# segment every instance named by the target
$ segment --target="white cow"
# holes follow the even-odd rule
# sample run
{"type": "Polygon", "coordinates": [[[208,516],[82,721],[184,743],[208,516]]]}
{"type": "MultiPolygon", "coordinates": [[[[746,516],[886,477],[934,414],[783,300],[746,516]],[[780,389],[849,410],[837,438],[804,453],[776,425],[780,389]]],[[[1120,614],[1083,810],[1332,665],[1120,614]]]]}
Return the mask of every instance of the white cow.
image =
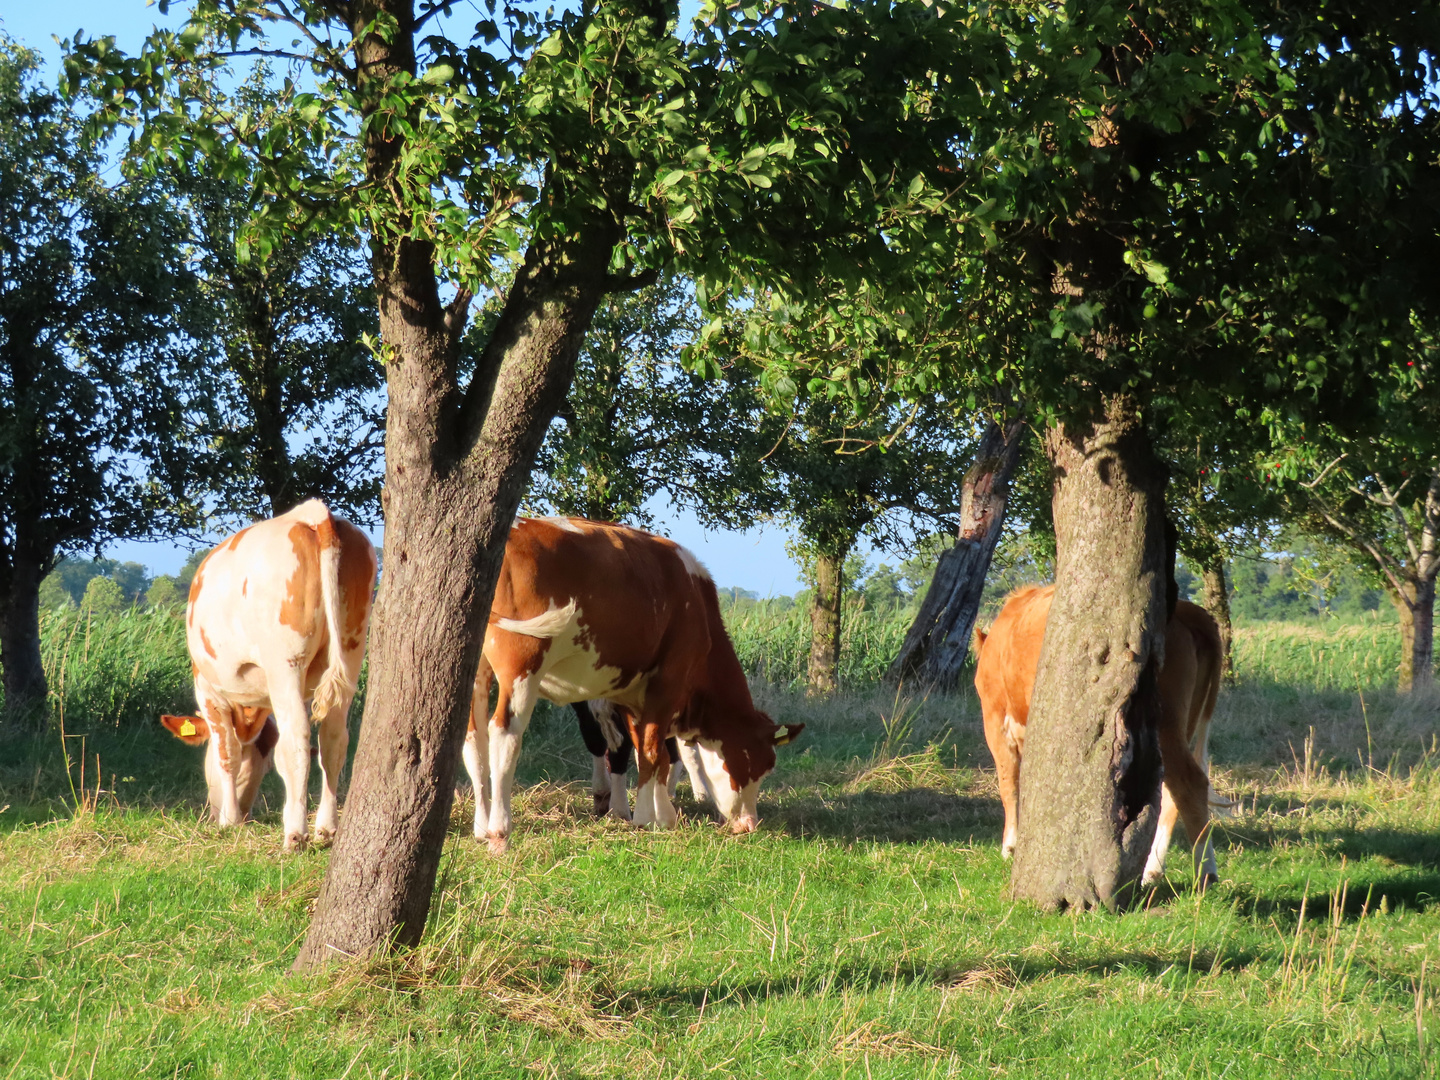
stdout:
{"type": "Polygon", "coordinates": [[[347,718],[363,656],[377,565],[373,546],[360,529],[335,516],[319,500],[311,500],[281,516],[246,527],[216,547],[198,567],[188,595],[187,636],[199,717],[162,716],[161,721],[178,738],[195,745],[207,742],[206,773],[210,803],[221,827],[243,822],[271,760],[267,743],[273,743],[279,772],[286,787],[284,821],[286,850],[298,850],[306,845],[310,722],[318,723],[323,789],[315,823],[316,842],[329,843],[338,825],[337,785],[348,747],[347,718]]]}

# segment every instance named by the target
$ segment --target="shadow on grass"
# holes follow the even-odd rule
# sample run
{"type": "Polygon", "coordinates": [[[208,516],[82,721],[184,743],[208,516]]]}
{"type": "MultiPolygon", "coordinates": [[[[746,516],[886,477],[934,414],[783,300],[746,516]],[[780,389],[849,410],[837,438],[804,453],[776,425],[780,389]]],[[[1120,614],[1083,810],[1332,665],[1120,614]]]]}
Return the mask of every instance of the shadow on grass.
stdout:
{"type": "Polygon", "coordinates": [[[778,806],[762,807],[765,827],[800,839],[815,838],[879,841],[893,843],[919,843],[927,841],[966,842],[973,839],[998,845],[1003,824],[1003,810],[998,799],[951,793],[929,788],[914,788],[892,793],[876,792],[838,793],[832,796],[780,794],[778,806]]]}
{"type": "Polygon", "coordinates": [[[661,984],[627,992],[626,996],[644,1006],[680,1006],[716,1008],[728,1001],[742,1003],[813,994],[821,990],[840,996],[848,992],[863,994],[890,988],[934,987],[955,992],[1001,993],[1054,978],[1081,976],[1098,979],[1127,975],[1152,980],[1174,971],[1181,975],[1241,971],[1256,961],[1262,954],[1246,950],[1227,951],[1221,956],[1212,951],[1183,949],[1173,952],[1133,951],[1092,958],[958,958],[925,964],[903,963],[892,965],[839,965],[809,979],[726,981],[703,985],[661,984]]]}
{"type": "MultiPolygon", "coordinates": [[[[1347,874],[1342,906],[1343,920],[1358,919],[1363,911],[1372,916],[1383,910],[1396,911],[1428,912],[1440,905],[1440,873],[1417,873],[1382,877],[1347,874]]],[[[1259,919],[1276,918],[1293,923],[1297,921],[1303,904],[1307,922],[1332,916],[1336,898],[1333,890],[1324,890],[1302,884],[1294,892],[1278,893],[1274,890],[1258,891],[1241,881],[1229,886],[1240,913],[1259,919]]]]}
{"type": "Polygon", "coordinates": [[[1440,832],[1388,828],[1366,829],[1304,816],[1289,816],[1290,811],[1311,810],[1322,814],[1326,811],[1355,812],[1357,804],[1342,798],[1318,797],[1305,801],[1276,797],[1258,799],[1258,809],[1266,816],[1259,820],[1249,819],[1240,823],[1217,817],[1215,824],[1217,842],[1234,842],[1247,849],[1255,850],[1323,843],[1329,851],[1353,861],[1380,858],[1401,865],[1440,869],[1440,832]]]}

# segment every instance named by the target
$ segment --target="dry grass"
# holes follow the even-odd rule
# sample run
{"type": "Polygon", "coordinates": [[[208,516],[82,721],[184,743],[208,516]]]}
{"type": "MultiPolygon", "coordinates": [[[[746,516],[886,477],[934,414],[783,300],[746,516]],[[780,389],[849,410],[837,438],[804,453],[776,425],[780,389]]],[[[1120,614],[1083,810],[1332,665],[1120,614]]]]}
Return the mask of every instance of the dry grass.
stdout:
{"type": "Polygon", "coordinates": [[[947,1048],[922,1041],[905,1031],[889,1031],[877,1020],[869,1020],[842,1034],[836,1034],[832,1039],[833,1052],[841,1058],[855,1058],[874,1057],[885,1059],[906,1056],[944,1057],[950,1053],[947,1048]]]}

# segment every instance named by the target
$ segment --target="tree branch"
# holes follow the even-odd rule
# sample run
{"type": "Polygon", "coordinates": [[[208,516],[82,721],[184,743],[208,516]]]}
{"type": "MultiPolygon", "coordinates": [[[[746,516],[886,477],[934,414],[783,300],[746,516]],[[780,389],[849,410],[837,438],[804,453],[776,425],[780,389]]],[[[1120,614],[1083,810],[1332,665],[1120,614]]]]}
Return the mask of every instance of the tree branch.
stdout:
{"type": "Polygon", "coordinates": [[[651,268],[634,274],[624,275],[607,275],[604,280],[604,287],[607,292],[619,292],[636,291],[657,284],[660,276],[659,270],[651,268]]]}

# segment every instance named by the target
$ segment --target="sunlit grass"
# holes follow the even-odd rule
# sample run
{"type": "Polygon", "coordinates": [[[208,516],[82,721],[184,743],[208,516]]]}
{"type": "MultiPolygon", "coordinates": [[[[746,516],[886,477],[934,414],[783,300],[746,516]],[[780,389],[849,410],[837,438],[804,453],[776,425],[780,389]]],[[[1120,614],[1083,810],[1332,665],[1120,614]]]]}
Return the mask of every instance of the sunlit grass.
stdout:
{"type": "Polygon", "coordinates": [[[0,1077],[427,1077],[554,1076],[761,1077],[1436,1076],[1433,975],[1440,953],[1440,784],[1435,736],[1440,697],[1262,681],[1242,666],[1243,683],[1223,693],[1215,724],[1216,784],[1240,809],[1217,824],[1222,885],[1195,897],[1182,841],[1171,854],[1171,879],[1131,915],[1044,915],[1005,899],[1008,868],[997,852],[1002,817],[972,695],[918,698],[874,688],[816,702],[775,683],[756,684],[758,702],[782,723],[807,725],[761,793],[762,829],[744,838],[721,832],[681,786],[682,827],[663,835],[589,817],[588,760],[567,710],[541,708],[526,739],[512,852],[497,861],[469,837],[469,792],[459,792],[425,945],[413,953],[312,977],[289,973],[329,856],[281,852],[279,781],[267,779],[256,824],[222,833],[204,820],[199,754],[165,734],[145,710],[187,706],[188,680],[174,678],[173,626],[140,620],[117,627],[68,625],[46,656],[65,657],[66,754],[58,732],[0,736],[0,958],[7,1007],[0,1019],[0,1077]],[[122,631],[157,642],[124,668],[122,631]],[[87,766],[82,783],[76,749],[84,737],[87,766]]]}

